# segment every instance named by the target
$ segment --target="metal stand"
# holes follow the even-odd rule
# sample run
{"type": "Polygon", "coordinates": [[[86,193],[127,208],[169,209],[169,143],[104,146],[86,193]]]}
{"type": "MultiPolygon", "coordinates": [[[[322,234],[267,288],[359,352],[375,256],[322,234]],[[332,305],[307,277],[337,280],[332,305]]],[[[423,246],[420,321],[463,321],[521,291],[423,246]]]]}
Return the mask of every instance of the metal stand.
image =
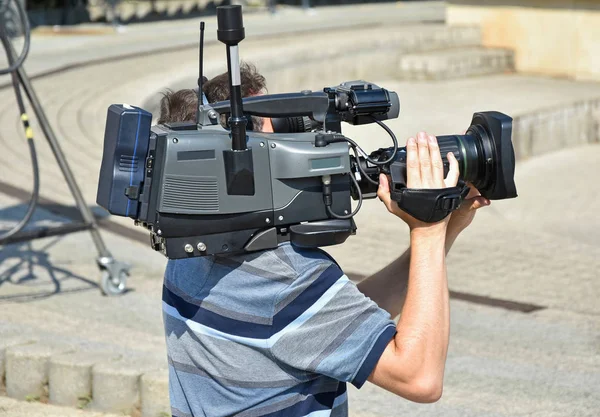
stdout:
{"type": "MultiPolygon", "coordinates": [[[[32,106],[41,128],[51,148],[64,177],[75,200],[83,221],[79,223],[73,223],[56,227],[20,232],[1,242],[0,244],[6,244],[26,241],[51,236],[64,235],[84,230],[89,230],[99,255],[96,262],[102,273],[100,285],[102,291],[106,296],[122,294],[125,290],[127,277],[129,276],[130,265],[115,260],[107,248],[99,232],[97,223],[91,211],[85,202],[57,139],[49,123],[31,83],[23,67],[21,66],[16,70],[19,80],[32,106]]],[[[6,52],[11,54],[15,60],[16,54],[11,44],[10,50],[6,52]]]]}

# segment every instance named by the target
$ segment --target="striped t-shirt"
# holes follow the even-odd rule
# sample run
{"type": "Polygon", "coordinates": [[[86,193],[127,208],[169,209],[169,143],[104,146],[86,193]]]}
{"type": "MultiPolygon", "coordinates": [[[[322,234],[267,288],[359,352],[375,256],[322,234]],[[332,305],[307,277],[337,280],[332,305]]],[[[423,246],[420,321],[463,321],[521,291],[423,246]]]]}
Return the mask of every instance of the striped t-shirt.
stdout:
{"type": "Polygon", "coordinates": [[[173,417],[216,417],[227,416],[250,417],[266,416],[273,417],[340,417],[348,415],[346,381],[360,388],[367,379],[395,332],[395,326],[388,313],[364,296],[323,251],[300,249],[286,243],[276,249],[233,256],[213,256],[168,261],[163,290],[163,307],[169,366],[170,399],[173,417]]]}

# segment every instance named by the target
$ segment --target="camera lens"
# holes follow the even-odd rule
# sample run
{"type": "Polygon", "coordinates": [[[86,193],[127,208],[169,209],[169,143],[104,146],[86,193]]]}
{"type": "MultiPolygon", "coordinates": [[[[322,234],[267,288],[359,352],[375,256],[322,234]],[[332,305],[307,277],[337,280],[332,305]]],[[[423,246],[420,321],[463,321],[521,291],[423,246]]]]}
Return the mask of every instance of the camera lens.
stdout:
{"type": "MultiPolygon", "coordinates": [[[[514,180],[515,160],[514,151],[511,138],[512,134],[512,119],[504,114],[496,112],[483,112],[474,114],[472,122],[465,135],[450,135],[437,137],[444,166],[444,176],[448,173],[449,165],[446,155],[451,151],[458,161],[461,179],[470,183],[479,190],[482,196],[494,200],[518,197],[514,180]]],[[[372,199],[377,189],[377,184],[380,168],[359,157],[354,163],[355,168],[372,180],[362,179],[359,183],[362,194],[372,199]]],[[[406,148],[399,148],[396,158],[392,165],[403,169],[405,178],[406,161],[406,148]]],[[[391,154],[392,148],[376,150],[370,157],[380,161],[387,160],[391,154]]],[[[384,167],[383,172],[389,173],[390,167],[384,167]]]]}

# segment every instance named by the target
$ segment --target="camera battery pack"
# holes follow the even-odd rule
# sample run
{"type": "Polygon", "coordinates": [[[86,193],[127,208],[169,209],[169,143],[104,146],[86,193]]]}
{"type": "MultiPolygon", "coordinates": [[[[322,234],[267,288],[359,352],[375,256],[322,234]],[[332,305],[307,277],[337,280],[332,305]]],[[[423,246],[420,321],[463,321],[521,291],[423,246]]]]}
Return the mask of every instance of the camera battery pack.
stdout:
{"type": "Polygon", "coordinates": [[[100,173],[100,178],[96,202],[112,214],[137,218],[139,204],[139,195],[145,172],[145,159],[147,155],[150,138],[152,115],[143,109],[125,104],[112,104],[108,110],[104,141],[104,150],[100,173]]]}

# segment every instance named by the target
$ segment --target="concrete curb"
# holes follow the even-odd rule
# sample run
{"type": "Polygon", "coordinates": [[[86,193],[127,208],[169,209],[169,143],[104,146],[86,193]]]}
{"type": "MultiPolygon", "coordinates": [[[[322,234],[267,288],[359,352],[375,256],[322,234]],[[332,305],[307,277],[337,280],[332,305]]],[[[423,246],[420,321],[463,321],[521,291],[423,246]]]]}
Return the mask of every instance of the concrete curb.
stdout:
{"type": "Polygon", "coordinates": [[[35,338],[24,336],[11,336],[5,335],[0,342],[0,392],[4,391],[5,387],[6,360],[6,350],[11,347],[16,346],[31,344],[37,341],[35,338]]]}
{"type": "Polygon", "coordinates": [[[47,388],[49,372],[49,361],[51,356],[55,354],[64,353],[74,349],[71,347],[48,343],[36,343],[9,347],[6,351],[6,390],[9,397],[24,400],[42,400],[46,398],[48,394],[47,388]]]}
{"type": "Polygon", "coordinates": [[[0,341],[0,392],[4,390],[3,381],[6,380],[6,395],[19,400],[48,402],[54,404],[84,409],[89,408],[103,412],[140,415],[144,417],[156,417],[170,414],[168,374],[164,361],[156,357],[138,357],[134,359],[117,353],[95,352],[84,351],[82,347],[57,344],[53,342],[24,336],[7,336],[0,341]]]}
{"type": "Polygon", "coordinates": [[[92,372],[92,399],[91,408],[101,411],[116,412],[130,414],[136,409],[140,408],[142,400],[141,389],[141,377],[146,373],[158,370],[164,366],[157,361],[146,359],[120,359],[122,360],[99,363],[94,366],[92,372]]]}
{"type": "Polygon", "coordinates": [[[54,356],[50,359],[49,370],[49,399],[51,403],[55,404],[81,408],[85,408],[92,399],[92,369],[94,365],[100,362],[114,360],[118,360],[121,355],[115,355],[111,356],[107,354],[82,352],[75,352],[54,356]]]}
{"type": "Polygon", "coordinates": [[[570,147],[591,143],[600,143],[600,98],[596,98],[551,108],[544,109],[515,117],[513,124],[513,143],[515,147],[515,156],[517,160],[523,160],[546,153],[570,147]]]}
{"type": "Polygon", "coordinates": [[[169,385],[168,372],[164,370],[158,370],[145,373],[141,378],[141,411],[142,417],[156,417],[170,415],[171,411],[169,399],[169,385]]]}

